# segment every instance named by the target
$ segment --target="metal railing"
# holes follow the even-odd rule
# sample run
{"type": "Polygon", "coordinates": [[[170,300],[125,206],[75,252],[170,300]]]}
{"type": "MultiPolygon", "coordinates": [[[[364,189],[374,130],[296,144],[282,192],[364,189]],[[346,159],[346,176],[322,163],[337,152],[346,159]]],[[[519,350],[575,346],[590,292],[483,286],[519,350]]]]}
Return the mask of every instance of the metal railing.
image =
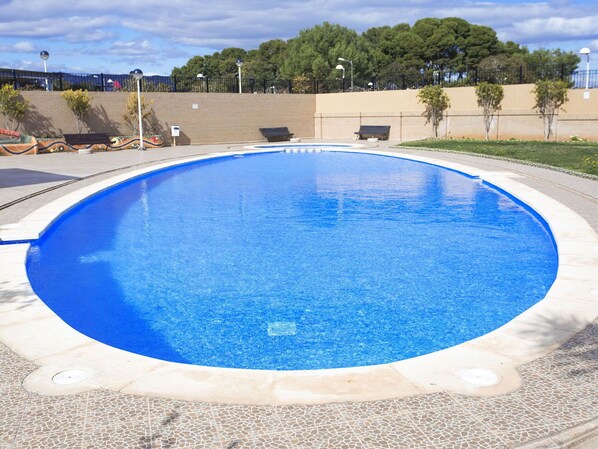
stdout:
{"type": "MultiPolygon", "coordinates": [[[[524,84],[533,83],[539,80],[562,80],[568,82],[572,88],[585,88],[587,79],[590,88],[598,88],[598,70],[579,70],[566,74],[564,67],[553,66],[534,68],[521,66],[510,70],[486,70],[474,69],[464,72],[422,70],[399,73],[393,76],[367,79],[355,78],[353,91],[414,89],[436,84],[446,87],[474,86],[484,81],[502,84],[524,84]]],[[[53,90],[82,89],[90,91],[136,91],[136,83],[129,74],[84,74],[57,72],[39,72],[0,68],[0,85],[10,84],[17,90],[53,90]]],[[[245,76],[242,80],[242,92],[247,93],[278,94],[289,94],[349,92],[351,84],[349,78],[327,80],[307,79],[285,80],[260,80],[245,76]]],[[[238,78],[234,77],[220,78],[198,77],[150,76],[144,76],[141,84],[144,92],[238,93],[238,78]]]]}

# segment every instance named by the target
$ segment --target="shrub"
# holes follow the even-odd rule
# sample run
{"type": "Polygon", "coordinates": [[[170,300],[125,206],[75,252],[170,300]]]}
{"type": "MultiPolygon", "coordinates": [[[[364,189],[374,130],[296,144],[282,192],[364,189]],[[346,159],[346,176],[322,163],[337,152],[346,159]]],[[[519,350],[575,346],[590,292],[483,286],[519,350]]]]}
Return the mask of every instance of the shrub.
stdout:
{"type": "Polygon", "coordinates": [[[450,105],[449,97],[439,85],[428,85],[422,89],[418,94],[419,102],[425,104],[425,110],[423,114],[426,118],[426,123],[431,123],[433,128],[433,135],[436,139],[438,136],[438,127],[443,118],[443,113],[450,105]]]}
{"type": "Polygon", "coordinates": [[[475,89],[478,106],[483,108],[483,117],[485,128],[485,139],[489,141],[489,132],[496,112],[501,109],[501,103],[504,97],[504,90],[501,85],[485,82],[481,82],[475,89]]]}
{"type": "MultiPolygon", "coordinates": [[[[126,125],[135,133],[139,133],[139,125],[138,98],[136,92],[131,92],[128,97],[125,106],[125,111],[122,117],[126,125]]],[[[141,113],[143,125],[143,128],[151,133],[155,132],[157,128],[157,121],[153,109],[151,106],[152,102],[147,102],[144,96],[141,94],[141,113]]]]}
{"type": "Polygon", "coordinates": [[[26,100],[22,98],[19,92],[15,90],[13,86],[9,84],[5,84],[0,90],[0,111],[4,117],[4,127],[15,132],[17,130],[20,124],[20,120],[24,117],[29,108],[29,104],[26,100]]]}
{"type": "Polygon", "coordinates": [[[545,140],[548,141],[552,134],[552,128],[553,122],[559,108],[568,101],[567,92],[569,85],[563,81],[537,81],[536,86],[532,92],[535,96],[535,103],[534,108],[538,109],[543,121],[544,127],[544,132],[545,140]]]}
{"type": "Polygon", "coordinates": [[[65,100],[69,109],[74,114],[78,133],[82,133],[82,127],[85,117],[90,113],[92,97],[86,90],[74,90],[70,89],[63,92],[61,95],[65,100]]]}

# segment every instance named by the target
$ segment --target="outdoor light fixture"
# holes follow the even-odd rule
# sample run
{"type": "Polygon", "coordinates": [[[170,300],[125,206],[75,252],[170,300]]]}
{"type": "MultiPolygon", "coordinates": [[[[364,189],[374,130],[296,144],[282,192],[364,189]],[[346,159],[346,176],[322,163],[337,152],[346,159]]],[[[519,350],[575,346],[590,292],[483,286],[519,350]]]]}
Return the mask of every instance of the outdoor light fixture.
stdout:
{"type": "Polygon", "coordinates": [[[241,84],[242,79],[241,68],[243,65],[243,60],[239,58],[236,60],[236,64],[238,68],[239,89],[239,93],[242,93],[242,82],[241,84]]]}
{"type": "Polygon", "coordinates": [[[46,75],[45,82],[46,90],[49,91],[49,88],[47,74],[47,65],[46,61],[48,60],[50,56],[49,52],[44,50],[40,52],[40,57],[43,61],[44,68],[44,72],[46,75]]]}
{"type": "Polygon", "coordinates": [[[579,53],[583,55],[586,55],[587,58],[586,63],[586,75],[585,90],[589,90],[589,61],[591,52],[589,48],[585,47],[581,49],[579,53]]]}
{"type": "MultiPolygon", "coordinates": [[[[353,71],[353,61],[351,60],[347,60],[343,58],[339,57],[338,60],[339,61],[345,62],[349,62],[351,71],[351,90],[352,92],[354,87],[353,78],[354,80],[353,71]]],[[[337,67],[338,69],[338,66],[337,67]]]]}
{"type": "Polygon", "coordinates": [[[139,128],[139,140],[140,140],[138,149],[141,151],[145,150],[143,142],[142,116],[141,99],[141,89],[140,84],[143,77],[143,72],[139,69],[135,69],[130,73],[137,82],[137,96],[138,106],[139,128]]]}
{"type": "Polygon", "coordinates": [[[342,70],[342,77],[344,81],[345,75],[345,68],[342,64],[338,64],[336,67],[337,70],[342,70]]]}

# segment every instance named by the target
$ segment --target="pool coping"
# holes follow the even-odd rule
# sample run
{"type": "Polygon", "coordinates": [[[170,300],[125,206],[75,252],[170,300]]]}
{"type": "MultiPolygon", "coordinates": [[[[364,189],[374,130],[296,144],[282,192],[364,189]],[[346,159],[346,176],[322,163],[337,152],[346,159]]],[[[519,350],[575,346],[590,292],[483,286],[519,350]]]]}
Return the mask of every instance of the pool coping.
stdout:
{"type": "MultiPolygon", "coordinates": [[[[0,339],[16,352],[40,366],[24,380],[25,389],[43,394],[69,394],[96,388],[103,388],[129,393],[213,402],[256,404],[299,404],[386,399],[440,391],[445,391],[480,396],[490,396],[514,391],[521,382],[515,368],[554,349],[594,320],[598,313],[598,280],[592,277],[598,270],[598,235],[579,215],[555,200],[516,181],[516,175],[510,172],[492,172],[422,156],[362,148],[355,150],[344,148],[327,151],[353,151],[397,157],[429,163],[465,173],[491,183],[531,206],[550,226],[559,250],[559,268],[556,281],[543,300],[502,327],[488,334],[457,346],[408,360],[368,367],[307,371],[266,371],[203,367],[160,361],[107,346],[81,334],[64,323],[33,293],[25,271],[27,243],[0,246],[0,299],[0,339]],[[84,370],[89,376],[79,383],[57,385],[51,380],[55,374],[72,369],[84,370]],[[497,384],[484,386],[484,374],[475,379],[477,373],[493,373],[500,379],[497,384]],[[474,382],[465,380],[463,374],[473,374],[474,382]]],[[[158,170],[210,158],[280,150],[257,150],[215,153],[156,164],[99,182],[67,195],[31,213],[14,226],[0,226],[0,239],[23,241],[35,239],[61,214],[90,196],[121,182],[158,170]]]]}

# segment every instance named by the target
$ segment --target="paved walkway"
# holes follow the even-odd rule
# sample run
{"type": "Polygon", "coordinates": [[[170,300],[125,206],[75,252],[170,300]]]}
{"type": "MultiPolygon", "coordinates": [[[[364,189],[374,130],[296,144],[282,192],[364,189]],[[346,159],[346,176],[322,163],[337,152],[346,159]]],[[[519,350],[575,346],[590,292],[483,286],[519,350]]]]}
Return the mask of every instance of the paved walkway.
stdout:
{"type": "MultiPolygon", "coordinates": [[[[598,320],[552,353],[518,368],[524,383],[516,392],[496,397],[471,397],[442,392],[399,399],[358,403],[341,403],[306,406],[255,406],[192,402],[131,395],[101,390],[68,396],[41,397],[22,388],[23,379],[37,367],[0,343],[0,448],[310,448],[415,448],[419,449],[460,448],[513,448],[528,444],[527,448],[574,447],[571,442],[558,446],[559,439],[575,440],[584,436],[597,437],[596,420],[598,413],[598,320]]],[[[128,151],[88,155],[62,154],[0,158],[0,225],[15,222],[37,208],[66,193],[133,166],[162,160],[225,150],[227,145],[168,148],[144,152],[128,151]]],[[[454,161],[488,170],[513,172],[520,175],[519,181],[555,198],[582,216],[598,231],[598,182],[540,168],[478,157],[400,149],[403,153],[426,154],[438,159],[454,161]]],[[[575,448],[596,448],[595,443],[578,439],[575,448]]]]}

